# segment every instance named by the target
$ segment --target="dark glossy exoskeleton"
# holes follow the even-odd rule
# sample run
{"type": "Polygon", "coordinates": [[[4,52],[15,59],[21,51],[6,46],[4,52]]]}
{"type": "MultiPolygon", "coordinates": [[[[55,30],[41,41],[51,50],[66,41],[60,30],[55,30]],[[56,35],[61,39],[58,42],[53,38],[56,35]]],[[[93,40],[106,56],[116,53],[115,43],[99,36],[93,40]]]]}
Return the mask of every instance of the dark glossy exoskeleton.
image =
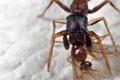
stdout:
{"type": "MultiPolygon", "coordinates": [[[[106,64],[109,71],[110,72],[111,72],[109,63],[108,59],[101,42],[101,38],[104,38],[109,35],[113,43],[114,46],[115,44],[115,42],[114,42],[111,34],[108,28],[107,27],[107,22],[105,18],[103,17],[102,17],[95,19],[89,23],[88,22],[87,15],[98,11],[100,9],[105,5],[108,3],[116,10],[119,12],[120,12],[120,11],[110,0],[106,0],[101,3],[94,8],[89,10],[87,2],[90,0],[73,0],[73,1],[69,8],[60,1],[58,0],[51,0],[50,4],[48,5],[40,16],[40,17],[43,16],[48,9],[52,4],[54,2],[58,4],[62,9],[71,14],[65,18],[67,19],[57,19],[53,20],[53,27],[54,25],[53,34],[51,39],[51,43],[50,50],[48,56],[48,72],[50,69],[50,64],[52,56],[53,46],[54,46],[54,42],[58,42],[60,41],[55,41],[55,38],[63,36],[63,43],[66,50],[68,50],[70,46],[70,44],[72,45],[71,52],[71,56],[74,63],[74,60],[78,62],[81,62],[81,67],[82,69],[82,64],[86,63],[85,64],[85,65],[87,64],[86,62],[87,52],[90,52],[92,48],[92,44],[90,36],[91,37],[93,37],[97,39],[98,43],[97,43],[99,46],[101,50],[101,53],[104,59],[106,64]],[[92,25],[100,21],[103,20],[109,34],[102,37],[99,37],[95,32],[87,30],[88,25],[92,25]],[[55,23],[62,23],[66,24],[66,30],[63,30],[57,33],[55,33],[55,29],[56,27],[55,23]]],[[[88,65],[91,65],[90,68],[92,65],[88,62],[88,65]]],[[[90,54],[95,57],[91,52],[90,54]]]]}
{"type": "Polygon", "coordinates": [[[90,38],[88,33],[87,26],[88,22],[87,17],[83,15],[79,15],[78,13],[73,13],[75,14],[72,14],[67,17],[67,21],[66,30],[69,35],[69,42],[68,41],[66,36],[68,35],[66,34],[64,34],[63,39],[64,46],[66,50],[69,49],[69,43],[70,43],[74,46],[78,47],[77,48],[84,45],[85,43],[87,47],[89,50],[90,50],[92,46],[90,38]]]}
{"type": "Polygon", "coordinates": [[[79,62],[84,62],[87,56],[87,53],[84,47],[85,45],[89,51],[93,48],[92,47],[91,39],[90,39],[87,27],[88,21],[86,16],[78,14],[79,13],[74,13],[70,15],[67,17],[66,33],[63,35],[63,43],[66,50],[70,49],[69,48],[70,43],[72,45],[71,54],[73,57],[73,59],[79,62]],[[69,35],[69,38],[67,38],[67,35],[69,35]]]}
{"type": "Polygon", "coordinates": [[[88,61],[86,61],[82,63],[81,63],[80,67],[81,65],[80,69],[82,70],[86,70],[92,67],[92,63],[88,61]]]}

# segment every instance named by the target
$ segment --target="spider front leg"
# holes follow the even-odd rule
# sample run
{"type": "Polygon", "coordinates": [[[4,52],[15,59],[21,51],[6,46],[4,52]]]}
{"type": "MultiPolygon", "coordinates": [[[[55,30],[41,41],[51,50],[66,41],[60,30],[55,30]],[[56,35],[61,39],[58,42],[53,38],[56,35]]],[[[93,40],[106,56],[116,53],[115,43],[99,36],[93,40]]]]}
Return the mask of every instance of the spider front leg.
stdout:
{"type": "Polygon", "coordinates": [[[42,13],[43,14],[38,15],[38,17],[43,17],[46,12],[50,7],[53,3],[54,2],[58,4],[61,8],[67,12],[71,13],[70,12],[70,9],[68,7],[58,0],[51,0],[50,2],[46,7],[42,13]]]}
{"type": "Polygon", "coordinates": [[[110,3],[110,4],[116,11],[120,12],[120,8],[119,10],[110,0],[105,0],[110,3]]]}
{"type": "Polygon", "coordinates": [[[92,13],[96,12],[100,9],[105,5],[108,3],[117,11],[120,12],[120,8],[119,10],[110,0],[106,0],[104,1],[100,4],[91,10],[88,10],[88,13],[92,13]]]}
{"type": "Polygon", "coordinates": [[[46,7],[42,13],[43,14],[38,15],[38,17],[43,17],[46,12],[53,3],[53,1],[50,1],[50,2],[46,7]]]}

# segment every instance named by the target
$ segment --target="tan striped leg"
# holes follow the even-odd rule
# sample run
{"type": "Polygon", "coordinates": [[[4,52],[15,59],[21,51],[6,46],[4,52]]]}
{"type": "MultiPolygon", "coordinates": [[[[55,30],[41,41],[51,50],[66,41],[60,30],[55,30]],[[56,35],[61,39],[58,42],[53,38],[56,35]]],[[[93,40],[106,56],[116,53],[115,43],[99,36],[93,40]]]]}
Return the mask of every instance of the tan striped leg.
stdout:
{"type": "Polygon", "coordinates": [[[104,17],[100,17],[95,19],[94,19],[88,23],[90,26],[95,24],[96,23],[100,21],[103,21],[107,30],[108,34],[106,34],[100,37],[101,39],[102,40],[108,36],[110,36],[112,43],[115,48],[115,51],[117,51],[117,47],[114,40],[112,35],[107,25],[108,25],[107,21],[104,17]]]}
{"type": "Polygon", "coordinates": [[[52,55],[52,53],[54,45],[55,42],[60,43],[63,41],[55,41],[55,38],[63,36],[65,32],[64,30],[57,33],[55,31],[56,27],[56,23],[60,23],[65,24],[66,22],[66,20],[64,19],[54,19],[53,22],[53,29],[51,41],[50,48],[48,56],[48,73],[50,70],[50,66],[52,55]]]}
{"type": "Polygon", "coordinates": [[[56,25],[56,23],[59,23],[66,24],[66,19],[54,19],[53,22],[53,35],[55,33],[56,25]]]}
{"type": "MultiPolygon", "coordinates": [[[[53,36],[56,32],[56,23],[59,23],[66,24],[66,19],[54,19],[53,22],[53,36]]],[[[63,41],[54,41],[57,43],[63,43],[63,41]]]]}

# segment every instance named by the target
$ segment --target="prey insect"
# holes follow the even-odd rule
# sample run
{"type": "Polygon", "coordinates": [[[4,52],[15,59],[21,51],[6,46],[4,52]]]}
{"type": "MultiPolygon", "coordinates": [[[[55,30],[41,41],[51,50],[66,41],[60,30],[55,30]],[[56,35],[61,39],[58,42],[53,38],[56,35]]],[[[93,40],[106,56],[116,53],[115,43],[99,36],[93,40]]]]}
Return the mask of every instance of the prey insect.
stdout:
{"type": "MultiPolygon", "coordinates": [[[[51,0],[51,1],[40,16],[43,16],[45,13],[49,8],[52,4],[54,2],[58,4],[61,8],[67,12],[71,13],[70,14],[66,19],[57,19],[53,20],[53,24],[54,28],[53,29],[53,33],[52,35],[50,48],[48,56],[48,71],[50,71],[50,66],[52,55],[53,47],[55,42],[59,42],[60,41],[55,41],[56,38],[63,36],[63,41],[64,47],[67,51],[70,47],[70,45],[72,45],[71,50],[71,56],[73,65],[75,66],[75,61],[79,63],[80,63],[81,67],[80,65],[81,70],[82,70],[82,66],[86,67],[87,65],[87,68],[83,68],[84,69],[92,68],[91,67],[91,62],[86,61],[87,56],[89,53],[92,57],[96,58],[96,56],[91,52],[93,48],[92,44],[97,43],[99,45],[101,52],[102,55],[107,67],[109,72],[111,73],[110,65],[105,51],[102,44],[102,40],[108,36],[110,36],[110,37],[115,48],[116,49],[117,49],[115,43],[111,34],[107,26],[107,22],[105,18],[103,17],[101,17],[94,19],[90,22],[88,22],[88,18],[87,15],[98,11],[100,9],[105,5],[109,3],[113,8],[119,12],[120,12],[120,11],[110,0],[106,0],[104,1],[94,8],[90,10],[87,3],[90,0],[73,0],[72,4],[71,4],[70,8],[69,8],[61,2],[58,0],[51,0]],[[87,27],[93,25],[98,22],[103,20],[105,25],[108,32],[109,33],[102,36],[98,36],[95,32],[91,31],[89,31],[87,27]],[[55,29],[56,27],[55,23],[61,23],[66,24],[66,29],[61,31],[57,33],[55,33],[55,29]],[[96,43],[94,40],[94,39],[98,41],[96,43]],[[91,38],[94,38],[92,41],[91,38]]],[[[75,72],[76,74],[76,71],[75,72]]]]}
{"type": "Polygon", "coordinates": [[[73,80],[101,80],[101,78],[100,71],[92,68],[92,63],[89,61],[85,61],[81,63],[81,62],[74,61],[73,63],[72,58],[72,56],[69,56],[67,59],[68,62],[72,64],[73,74],[73,80]],[[82,76],[84,75],[88,77],[86,77],[82,76]],[[84,74],[87,73],[87,75],[84,74]],[[96,73],[97,73],[97,74],[96,75],[96,73]]]}

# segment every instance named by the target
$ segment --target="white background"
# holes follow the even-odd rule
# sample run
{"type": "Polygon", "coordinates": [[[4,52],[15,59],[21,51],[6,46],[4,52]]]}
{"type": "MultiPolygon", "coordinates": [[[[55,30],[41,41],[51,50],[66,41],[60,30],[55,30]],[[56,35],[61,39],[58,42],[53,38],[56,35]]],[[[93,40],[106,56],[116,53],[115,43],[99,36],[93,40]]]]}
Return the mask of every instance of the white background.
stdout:
{"type": "MultiPolygon", "coordinates": [[[[67,56],[69,55],[69,51],[65,51],[62,44],[57,44],[55,48],[51,65],[51,71],[49,74],[47,71],[47,56],[49,49],[50,41],[52,30],[52,20],[55,18],[65,18],[68,14],[54,3],[50,8],[45,15],[46,18],[37,18],[38,15],[43,11],[46,6],[50,1],[51,0],[0,0],[0,80],[72,80],[72,75],[71,66],[66,60],[67,56]]],[[[88,15],[89,20],[91,20],[95,18],[103,16],[107,19],[109,24],[108,24],[116,43],[116,44],[120,44],[120,17],[120,13],[119,13],[112,8],[108,3],[106,6],[105,6],[97,12],[93,14],[88,15]]],[[[113,77],[112,78],[108,75],[106,70],[103,69],[106,68],[99,64],[103,61],[96,61],[94,66],[99,67],[100,67],[103,78],[105,77],[108,80],[119,80],[120,70],[120,66],[119,61],[120,61],[119,57],[111,56],[109,56],[111,66],[112,66],[113,77]]],[[[104,34],[106,31],[102,22],[95,24],[91,29],[98,33],[99,34],[104,34]]],[[[92,8],[91,9],[104,0],[93,0],[89,2],[89,8],[92,8]]],[[[71,4],[72,0],[60,0],[68,6],[71,4]]],[[[118,0],[113,0],[112,2],[120,8],[120,1],[118,0]]],[[[111,44],[111,42],[109,38],[103,43],[106,44],[111,44]]],[[[63,25],[57,25],[61,27],[63,25]]]]}

